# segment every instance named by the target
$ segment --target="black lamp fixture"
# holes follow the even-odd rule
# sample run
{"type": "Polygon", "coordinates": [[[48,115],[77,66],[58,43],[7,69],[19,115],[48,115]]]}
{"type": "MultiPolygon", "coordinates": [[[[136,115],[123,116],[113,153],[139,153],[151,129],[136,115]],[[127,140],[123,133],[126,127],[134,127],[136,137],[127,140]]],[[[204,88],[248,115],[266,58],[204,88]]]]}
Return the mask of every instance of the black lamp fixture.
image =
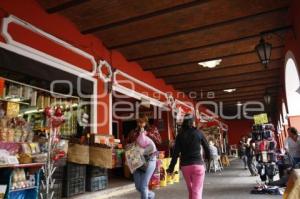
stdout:
{"type": "Polygon", "coordinates": [[[270,105],[271,101],[271,97],[267,92],[264,96],[264,100],[267,106],[270,105]]]}
{"type": "Polygon", "coordinates": [[[255,49],[262,64],[266,66],[264,67],[267,67],[267,65],[270,61],[271,54],[272,44],[265,42],[264,38],[262,37],[260,40],[259,44],[257,45],[256,45],[255,49]]]}

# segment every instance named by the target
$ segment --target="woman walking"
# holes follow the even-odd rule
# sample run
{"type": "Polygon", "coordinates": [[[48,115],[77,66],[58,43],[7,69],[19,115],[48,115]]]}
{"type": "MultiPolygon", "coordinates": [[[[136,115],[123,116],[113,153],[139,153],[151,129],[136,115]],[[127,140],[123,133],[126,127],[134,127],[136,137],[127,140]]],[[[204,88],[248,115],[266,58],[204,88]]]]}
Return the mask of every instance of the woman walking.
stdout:
{"type": "Polygon", "coordinates": [[[136,189],[141,193],[141,199],[155,199],[155,193],[149,190],[148,186],[151,178],[155,170],[156,166],[156,162],[157,150],[156,146],[154,142],[158,144],[161,142],[161,137],[157,130],[153,128],[149,128],[148,119],[145,115],[137,120],[138,128],[131,132],[128,137],[127,143],[132,143],[134,142],[142,148],[144,149],[144,156],[147,161],[146,165],[134,171],[133,176],[136,189]]]}
{"type": "Polygon", "coordinates": [[[174,166],[176,165],[178,157],[180,156],[180,164],[183,175],[186,182],[189,193],[189,199],[202,199],[203,185],[204,184],[205,172],[204,161],[201,154],[201,144],[205,152],[206,159],[210,162],[210,152],[208,143],[202,132],[194,128],[195,121],[193,116],[188,114],[189,115],[185,115],[184,120],[182,126],[181,132],[177,135],[175,143],[175,148],[173,153],[171,162],[167,171],[170,174],[172,174],[174,170],[174,166]]]}

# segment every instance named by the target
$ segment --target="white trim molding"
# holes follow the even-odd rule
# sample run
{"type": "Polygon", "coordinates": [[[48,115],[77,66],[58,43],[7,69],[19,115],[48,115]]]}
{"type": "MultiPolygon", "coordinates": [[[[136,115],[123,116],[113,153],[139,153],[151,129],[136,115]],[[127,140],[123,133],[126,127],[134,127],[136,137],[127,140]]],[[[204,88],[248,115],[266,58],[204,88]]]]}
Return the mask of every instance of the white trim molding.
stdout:
{"type": "Polygon", "coordinates": [[[77,48],[70,44],[36,27],[29,23],[22,20],[15,16],[11,15],[7,16],[9,17],[4,18],[2,22],[1,33],[5,39],[6,43],[10,45],[24,50],[45,58],[61,65],[63,65],[83,73],[88,74],[91,76],[94,76],[96,72],[97,66],[97,64],[94,57],[90,54],[78,48],[77,48]],[[41,51],[19,42],[15,40],[14,39],[10,34],[8,30],[8,27],[10,23],[12,23],[16,24],[41,36],[77,54],[82,57],[86,58],[91,62],[92,66],[92,71],[87,71],[80,68],[72,64],[41,51]]]}
{"type": "Polygon", "coordinates": [[[98,73],[98,77],[104,81],[104,82],[108,82],[112,81],[112,77],[113,73],[112,72],[112,68],[110,64],[105,60],[100,60],[99,63],[97,71],[98,73]],[[103,66],[104,67],[106,67],[108,71],[108,74],[104,74],[102,71],[103,66]]]}
{"type": "Polygon", "coordinates": [[[117,77],[117,75],[120,75],[128,79],[133,81],[134,82],[147,88],[160,94],[165,96],[166,99],[168,99],[168,98],[167,94],[148,84],[130,75],[126,73],[121,71],[122,70],[116,70],[114,74],[115,74],[114,77],[114,84],[118,84],[117,77]]]}
{"type": "Polygon", "coordinates": [[[114,85],[113,86],[113,90],[130,97],[134,98],[138,100],[145,99],[149,101],[151,105],[156,106],[162,108],[167,108],[165,103],[164,103],[160,101],[145,95],[141,93],[135,91],[126,87],[122,86],[118,84],[114,85]]]}
{"type": "Polygon", "coordinates": [[[182,105],[190,109],[191,109],[192,112],[195,112],[195,108],[194,107],[187,104],[177,99],[175,101],[175,108],[177,103],[182,105]]]}

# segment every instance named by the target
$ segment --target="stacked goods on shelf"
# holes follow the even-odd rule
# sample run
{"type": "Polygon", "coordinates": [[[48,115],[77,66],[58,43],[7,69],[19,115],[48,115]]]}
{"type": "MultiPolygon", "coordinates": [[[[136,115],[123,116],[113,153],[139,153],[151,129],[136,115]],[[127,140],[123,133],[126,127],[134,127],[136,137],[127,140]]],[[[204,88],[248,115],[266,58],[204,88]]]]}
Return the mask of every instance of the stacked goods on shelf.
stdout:
{"type": "Polygon", "coordinates": [[[273,178],[276,174],[277,167],[276,164],[277,159],[276,152],[276,146],[277,144],[274,137],[274,128],[272,124],[260,124],[258,125],[254,125],[252,128],[252,138],[255,142],[255,151],[256,159],[258,163],[257,165],[258,173],[260,177],[263,182],[269,181],[273,181],[273,178]]]}
{"type": "Polygon", "coordinates": [[[63,184],[63,196],[68,197],[83,193],[85,192],[86,172],[86,165],[83,165],[71,163],[68,162],[66,168],[66,173],[63,184]]]}
{"type": "Polygon", "coordinates": [[[114,149],[112,155],[113,155],[112,160],[113,158],[112,166],[113,164],[113,168],[119,168],[123,166],[123,161],[124,149],[114,149]]]}
{"type": "Polygon", "coordinates": [[[92,192],[101,190],[107,188],[108,182],[108,174],[107,169],[94,166],[87,166],[86,181],[86,190],[92,192]]]}

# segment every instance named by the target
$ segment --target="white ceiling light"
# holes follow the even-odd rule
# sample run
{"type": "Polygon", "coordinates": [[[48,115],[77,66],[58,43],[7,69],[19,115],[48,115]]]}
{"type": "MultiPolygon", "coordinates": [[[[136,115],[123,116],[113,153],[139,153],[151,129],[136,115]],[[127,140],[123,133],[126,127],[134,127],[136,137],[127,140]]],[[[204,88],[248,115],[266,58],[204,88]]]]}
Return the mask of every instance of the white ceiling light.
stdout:
{"type": "Polygon", "coordinates": [[[203,62],[199,62],[198,65],[200,65],[204,67],[210,68],[214,68],[215,67],[221,63],[222,59],[215,59],[217,60],[212,60],[203,62]]]}
{"type": "Polygon", "coordinates": [[[242,106],[243,104],[241,102],[237,102],[236,106],[237,105],[238,106],[242,106]]]}
{"type": "Polygon", "coordinates": [[[234,89],[224,89],[223,91],[228,93],[232,93],[232,92],[236,91],[235,87],[234,89]]]}

